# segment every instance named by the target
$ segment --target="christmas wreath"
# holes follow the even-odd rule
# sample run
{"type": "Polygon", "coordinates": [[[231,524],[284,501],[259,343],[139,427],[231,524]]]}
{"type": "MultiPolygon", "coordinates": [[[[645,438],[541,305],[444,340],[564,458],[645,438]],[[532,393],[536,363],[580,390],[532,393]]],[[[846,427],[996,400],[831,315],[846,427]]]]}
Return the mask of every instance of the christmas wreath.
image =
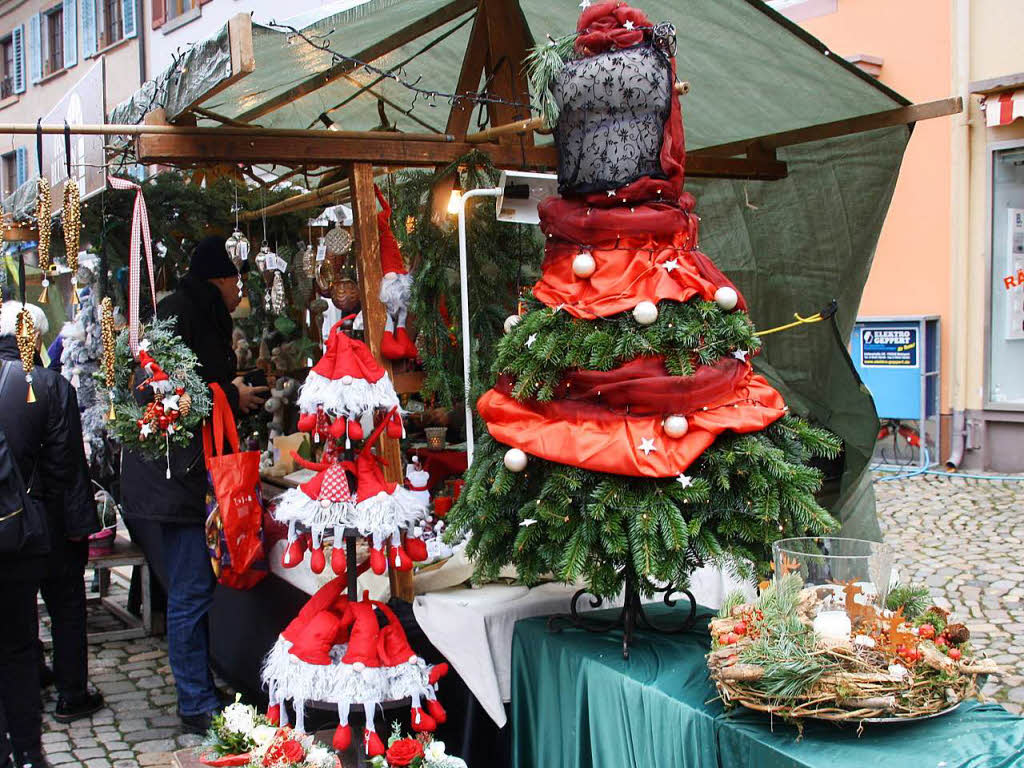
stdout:
{"type": "Polygon", "coordinates": [[[188,445],[212,408],[208,388],[198,373],[198,358],[173,331],[173,320],[157,320],[143,327],[138,359],[132,353],[129,342],[129,330],[122,331],[114,345],[113,387],[107,393],[113,404],[112,431],[123,447],[153,459],[163,458],[172,445],[183,447],[188,445]],[[144,404],[139,404],[134,393],[139,390],[149,390],[153,396],[144,404]],[[137,384],[135,373],[140,366],[145,373],[145,378],[137,384]]]}

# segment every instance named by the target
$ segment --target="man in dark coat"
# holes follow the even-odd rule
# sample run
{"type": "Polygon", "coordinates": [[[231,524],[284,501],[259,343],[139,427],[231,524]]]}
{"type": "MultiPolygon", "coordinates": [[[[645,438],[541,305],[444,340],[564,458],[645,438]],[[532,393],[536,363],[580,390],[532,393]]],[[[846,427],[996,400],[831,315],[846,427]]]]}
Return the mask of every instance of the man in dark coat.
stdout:
{"type": "MultiPolygon", "coordinates": [[[[0,311],[0,360],[6,373],[0,392],[0,425],[30,496],[42,502],[46,512],[51,552],[27,552],[4,556],[0,576],[0,614],[4,619],[4,628],[0,635],[0,701],[6,723],[0,723],[0,766],[9,764],[11,750],[16,765],[40,768],[47,765],[41,746],[42,707],[39,678],[37,594],[41,581],[48,576],[54,559],[78,557],[87,549],[87,537],[99,529],[83,446],[78,404],[74,388],[58,373],[42,368],[38,361],[31,374],[35,402],[27,402],[28,386],[21,364],[14,334],[16,317],[23,305],[8,300],[0,311]],[[10,744],[4,734],[10,733],[10,744]]],[[[46,318],[38,307],[28,305],[40,337],[46,328],[46,318]]],[[[83,592],[77,619],[84,634],[85,620],[84,581],[79,581],[83,592]]]]}
{"type": "MultiPolygon", "coordinates": [[[[122,463],[122,490],[125,519],[167,592],[167,633],[170,663],[178,692],[178,713],[186,732],[206,733],[212,716],[221,706],[209,669],[209,632],[208,613],[216,584],[205,541],[205,501],[208,484],[200,433],[195,435],[189,446],[170,450],[171,479],[166,479],[166,462],[149,460],[126,449],[122,463]]],[[[190,269],[175,292],[161,301],[156,310],[159,318],[174,318],[176,333],[197,356],[203,381],[220,384],[237,416],[262,406],[265,387],[249,387],[236,374],[237,363],[232,347],[232,311],[239,305],[241,294],[238,272],[226,253],[224,238],[208,237],[199,243],[190,263],[190,269]]]]}

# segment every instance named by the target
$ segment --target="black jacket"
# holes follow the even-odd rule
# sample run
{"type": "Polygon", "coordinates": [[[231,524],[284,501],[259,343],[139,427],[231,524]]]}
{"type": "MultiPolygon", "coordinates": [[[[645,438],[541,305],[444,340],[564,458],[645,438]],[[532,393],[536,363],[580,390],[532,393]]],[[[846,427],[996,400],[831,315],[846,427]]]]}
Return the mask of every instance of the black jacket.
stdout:
{"type": "MultiPolygon", "coordinates": [[[[58,373],[35,365],[32,375],[36,403],[27,403],[27,383],[22,369],[14,336],[0,336],[0,359],[14,366],[0,395],[0,427],[5,433],[23,479],[32,496],[42,501],[46,507],[50,536],[58,552],[63,539],[85,537],[100,530],[85,457],[77,395],[71,384],[58,373]]],[[[0,572],[0,578],[39,578],[45,570],[47,557],[6,557],[0,572]]]]}
{"type": "MultiPolygon", "coordinates": [[[[168,523],[203,523],[206,515],[205,500],[208,485],[202,445],[201,433],[197,431],[188,447],[172,448],[170,457],[171,479],[166,478],[167,462],[163,458],[155,462],[125,449],[122,460],[122,490],[124,513],[130,519],[145,519],[168,523]]],[[[232,346],[232,319],[217,288],[209,282],[194,280],[186,276],[176,291],[158,304],[157,313],[160,318],[176,318],[176,333],[199,358],[201,377],[208,383],[216,382],[222,387],[237,416],[238,390],[231,382],[235,378],[237,362],[232,346]]]]}

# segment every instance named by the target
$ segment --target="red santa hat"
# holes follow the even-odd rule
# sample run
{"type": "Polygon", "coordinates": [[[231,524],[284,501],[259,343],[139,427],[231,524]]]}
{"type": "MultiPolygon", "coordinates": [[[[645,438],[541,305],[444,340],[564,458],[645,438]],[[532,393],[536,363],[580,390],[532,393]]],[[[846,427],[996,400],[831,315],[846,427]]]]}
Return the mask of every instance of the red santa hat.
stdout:
{"type": "Polygon", "coordinates": [[[392,209],[379,187],[375,185],[375,193],[382,209],[377,215],[377,221],[380,245],[381,270],[383,275],[393,274],[407,274],[407,269],[400,251],[398,243],[390,224],[392,209]]]}
{"type": "Polygon", "coordinates": [[[365,343],[347,336],[341,329],[342,320],[333,326],[329,332],[324,355],[311,370],[299,394],[298,403],[301,413],[315,413],[319,405],[332,417],[357,418],[366,411],[383,407],[398,407],[398,397],[386,372],[376,361],[365,343]]]}

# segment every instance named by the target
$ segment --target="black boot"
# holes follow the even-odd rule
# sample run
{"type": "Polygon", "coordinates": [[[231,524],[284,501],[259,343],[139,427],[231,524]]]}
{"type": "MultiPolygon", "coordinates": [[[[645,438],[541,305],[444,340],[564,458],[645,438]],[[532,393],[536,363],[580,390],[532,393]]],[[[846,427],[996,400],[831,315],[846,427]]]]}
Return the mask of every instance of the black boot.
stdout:
{"type": "Polygon", "coordinates": [[[79,696],[66,698],[62,695],[59,696],[55,711],[55,718],[58,722],[66,724],[90,716],[104,707],[104,698],[99,692],[87,692],[79,696]]]}
{"type": "Polygon", "coordinates": [[[46,759],[41,749],[31,751],[21,754],[15,753],[14,760],[14,764],[19,768],[51,768],[50,764],[46,759]]]}
{"type": "Polygon", "coordinates": [[[194,715],[185,715],[179,712],[179,717],[182,724],[182,732],[187,733],[201,735],[206,735],[210,728],[212,723],[213,713],[202,713],[194,715]]]}

